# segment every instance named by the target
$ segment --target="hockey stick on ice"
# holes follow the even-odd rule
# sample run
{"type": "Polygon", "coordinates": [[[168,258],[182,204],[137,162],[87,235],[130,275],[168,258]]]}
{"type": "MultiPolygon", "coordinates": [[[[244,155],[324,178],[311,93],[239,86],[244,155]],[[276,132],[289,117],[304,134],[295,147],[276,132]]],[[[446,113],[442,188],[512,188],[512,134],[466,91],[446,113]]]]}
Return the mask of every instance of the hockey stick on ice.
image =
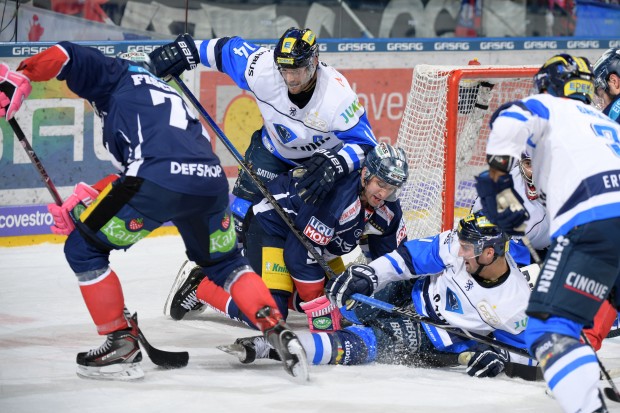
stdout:
{"type": "Polygon", "coordinates": [[[356,293],[351,298],[356,301],[367,304],[385,311],[403,316],[411,319],[417,322],[434,326],[442,329],[450,333],[488,345],[497,348],[531,359],[535,359],[528,352],[523,349],[498,341],[486,336],[448,325],[441,324],[429,318],[416,313],[412,308],[406,307],[399,307],[375,298],[356,293]]]}
{"type": "Polygon", "coordinates": [[[293,222],[280,206],[276,200],[263,183],[249,167],[245,162],[243,157],[203,107],[198,100],[184,83],[178,76],[172,77],[194,107],[202,116],[212,130],[226,147],[241,167],[248,175],[259,189],[262,194],[270,203],[276,212],[291,230],[297,238],[322,268],[329,278],[331,278],[336,275],[322,256],[318,253],[310,242],[295,226],[293,222]]]}
{"type": "MultiPolygon", "coordinates": [[[[7,121],[13,130],[22,146],[27,153],[31,161],[36,168],[46,187],[57,205],[62,205],[62,199],[42,163],[35,152],[15,118],[7,121]]],[[[149,344],[139,327],[138,328],[139,339],[151,361],[156,365],[168,368],[175,368],[187,366],[189,355],[187,352],[170,352],[158,349],[149,344]]],[[[137,324],[137,316],[135,321],[137,324]]]]}

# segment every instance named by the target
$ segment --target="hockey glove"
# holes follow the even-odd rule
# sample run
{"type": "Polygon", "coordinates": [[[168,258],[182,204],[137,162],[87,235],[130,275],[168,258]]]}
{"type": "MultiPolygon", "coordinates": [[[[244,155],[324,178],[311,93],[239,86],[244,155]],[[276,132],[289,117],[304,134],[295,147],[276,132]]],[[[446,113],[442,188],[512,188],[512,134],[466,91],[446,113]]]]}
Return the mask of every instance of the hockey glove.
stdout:
{"type": "Polygon", "coordinates": [[[326,149],[318,149],[306,163],[304,164],[306,171],[302,178],[298,181],[296,185],[299,195],[305,203],[315,205],[324,200],[333,187],[335,182],[345,175],[348,168],[345,161],[341,156],[334,152],[326,149]]]}
{"type": "Polygon", "coordinates": [[[11,71],[8,65],[1,63],[0,66],[0,116],[4,117],[8,120],[12,119],[24,100],[28,97],[31,92],[32,88],[30,81],[27,77],[20,73],[11,71]]]}
{"type": "Polygon", "coordinates": [[[170,80],[170,76],[180,76],[186,70],[194,69],[200,61],[200,57],[194,41],[189,34],[184,34],[178,36],[174,42],[165,45],[152,51],[149,55],[156,75],[166,81],[170,80]]]}
{"type": "Polygon", "coordinates": [[[490,177],[487,170],[476,177],[476,189],[480,198],[483,212],[488,219],[499,227],[508,235],[524,235],[525,228],[524,221],[528,219],[529,215],[523,204],[523,200],[514,190],[512,177],[510,174],[502,175],[495,183],[490,177]]]}
{"type": "Polygon", "coordinates": [[[504,350],[494,348],[488,345],[481,344],[475,348],[475,351],[468,363],[466,371],[468,375],[478,377],[494,377],[500,374],[505,368],[506,363],[508,363],[510,359],[508,352],[504,350]]]}
{"type": "Polygon", "coordinates": [[[87,184],[80,182],[75,187],[73,194],[66,199],[62,205],[48,204],[48,209],[54,220],[54,225],[50,228],[54,234],[61,235],[69,235],[75,228],[75,223],[79,218],[80,214],[95,200],[99,193],[87,184]]]}
{"type": "Polygon", "coordinates": [[[340,329],[341,327],[340,322],[342,317],[338,308],[332,304],[326,296],[322,296],[308,302],[301,303],[300,306],[307,315],[309,328],[312,333],[325,332],[332,332],[340,329]]]}
{"type": "MultiPolygon", "coordinates": [[[[339,308],[346,305],[353,294],[358,293],[369,296],[373,294],[378,284],[378,278],[373,268],[366,265],[359,265],[355,264],[350,266],[346,271],[338,276],[331,278],[327,283],[325,288],[326,294],[330,301],[339,308]]],[[[354,308],[356,303],[349,303],[348,309],[354,308]]]]}

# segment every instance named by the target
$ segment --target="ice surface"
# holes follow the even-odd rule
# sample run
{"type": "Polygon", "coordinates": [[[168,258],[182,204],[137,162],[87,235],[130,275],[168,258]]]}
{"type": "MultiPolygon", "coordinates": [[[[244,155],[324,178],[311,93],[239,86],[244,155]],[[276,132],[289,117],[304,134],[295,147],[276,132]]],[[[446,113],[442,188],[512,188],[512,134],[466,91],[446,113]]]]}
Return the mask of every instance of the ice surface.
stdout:
{"type": "MultiPolygon", "coordinates": [[[[109,382],[81,379],[76,375],[75,355],[98,346],[105,340],[97,334],[83,302],[75,279],[64,258],[62,244],[52,244],[0,249],[0,413],[71,412],[106,413],[125,412],[356,412],[408,412],[560,412],[559,405],[545,393],[545,385],[502,376],[492,379],[477,379],[468,377],[463,368],[445,369],[425,369],[373,364],[365,366],[311,366],[311,382],[304,385],[295,384],[276,361],[262,360],[252,365],[242,365],[230,356],[216,349],[215,345],[232,343],[236,337],[256,334],[251,330],[237,325],[212,312],[205,312],[177,322],[164,316],[162,309],[170,287],[184,257],[184,248],[178,235],[145,239],[126,252],[112,252],[111,263],[123,284],[126,303],[131,311],[137,311],[141,328],[149,341],[158,348],[177,351],[186,350],[190,353],[189,366],[176,370],[163,370],[151,363],[146,356],[142,364],[146,377],[138,382],[109,382]]],[[[605,341],[600,355],[607,369],[620,370],[620,338],[605,341]]],[[[305,329],[305,317],[296,314],[289,319],[295,329],[305,329]]],[[[607,401],[611,411],[620,412],[620,405],[607,401]]]]}

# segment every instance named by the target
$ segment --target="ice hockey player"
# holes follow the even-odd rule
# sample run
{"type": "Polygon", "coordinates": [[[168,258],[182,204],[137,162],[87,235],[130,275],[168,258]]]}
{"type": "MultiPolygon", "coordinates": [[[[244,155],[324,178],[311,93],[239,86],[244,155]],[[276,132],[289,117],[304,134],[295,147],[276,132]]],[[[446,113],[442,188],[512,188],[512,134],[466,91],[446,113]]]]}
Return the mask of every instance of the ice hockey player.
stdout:
{"type": "Polygon", "coordinates": [[[594,66],[594,71],[596,94],[603,102],[604,107],[603,112],[616,122],[620,123],[620,49],[616,48],[611,48],[606,51],[597,61],[594,66]]]}
{"type": "MultiPolygon", "coordinates": [[[[381,142],[368,153],[363,168],[348,175],[338,182],[321,205],[305,204],[298,195],[297,185],[302,167],[294,169],[270,182],[267,187],[276,199],[280,208],[287,213],[302,236],[306,237],[314,249],[327,261],[349,253],[364,239],[370,257],[375,258],[394,250],[406,237],[406,230],[398,196],[408,177],[408,167],[404,150],[381,142]]],[[[252,266],[257,269],[274,297],[282,314],[286,318],[289,307],[308,313],[310,329],[335,329],[340,321],[338,311],[324,296],[325,272],[274,209],[267,199],[258,198],[249,213],[246,252],[252,266]]],[[[199,308],[202,303],[207,303],[232,318],[244,319],[234,300],[200,273],[189,274],[185,282],[177,281],[173,287],[169,313],[174,319],[181,319],[190,310],[199,308]]]]}
{"type": "MultiPolygon", "coordinates": [[[[225,37],[202,41],[199,46],[199,56],[190,64],[183,58],[186,47],[196,47],[190,35],[179,36],[175,41],[153,51],[151,57],[158,76],[178,75],[199,63],[227,74],[241,89],[249,91],[254,95],[263,119],[263,126],[252,135],[245,157],[245,162],[264,183],[302,163],[306,166],[306,175],[297,183],[302,200],[312,204],[319,204],[330,191],[336,182],[362,166],[366,153],[377,144],[363,107],[344,76],[330,66],[319,60],[319,47],[316,36],[311,30],[291,27],[284,32],[274,50],[256,45],[240,37],[225,37]]],[[[242,170],[232,192],[237,198],[232,205],[236,228],[241,232],[242,221],[253,200],[260,192],[250,177],[242,170]]]]}
{"type": "MultiPolygon", "coordinates": [[[[336,306],[344,306],[354,293],[369,295],[398,306],[411,306],[419,314],[440,323],[484,334],[493,334],[496,340],[524,349],[523,332],[528,321],[525,311],[530,291],[527,281],[508,252],[508,237],[497,227],[489,222],[480,211],[461,220],[456,230],[446,231],[429,238],[406,241],[395,250],[365,265],[352,265],[345,272],[327,283],[326,294],[336,306]]],[[[527,366],[531,360],[525,357],[463,339],[435,326],[417,323],[407,318],[361,305],[354,310],[362,324],[342,329],[333,333],[298,333],[310,359],[316,364],[360,364],[375,361],[384,363],[446,365],[456,364],[459,353],[471,350],[474,354],[469,361],[466,372],[472,377],[493,377],[501,373],[509,361],[527,366]]],[[[227,348],[236,352],[242,362],[249,362],[256,358],[273,358],[273,352],[261,336],[240,339],[227,348]]]]}
{"type": "Polygon", "coordinates": [[[117,58],[107,57],[96,49],[67,42],[61,42],[19,63],[18,71],[11,71],[6,64],[0,65],[0,100],[7,120],[12,117],[31,90],[30,82],[57,79],[66,82],[70,90],[88,101],[102,121],[104,145],[110,153],[112,162],[120,171],[120,177],[104,181],[92,186],[80,182],[62,205],[49,204],[49,209],[54,219],[53,233],[68,235],[64,249],[66,258],[77,279],[82,296],[99,334],[107,336],[105,343],[98,348],[77,355],[79,376],[108,379],[135,379],[144,375],[139,363],[142,357],[138,341],[137,317],[125,318],[125,304],[120,279],[109,264],[110,251],[128,249],[166,221],[172,221],[178,229],[186,246],[188,258],[198,263],[208,278],[228,291],[237,301],[252,323],[261,330],[283,358],[285,367],[290,374],[307,377],[305,355],[296,337],[288,328],[266,286],[237,249],[228,200],[228,184],[217,156],[213,153],[209,137],[197,118],[186,106],[175,90],[152,74],[150,60],[145,53],[129,53],[117,58]]]}
{"type": "Polygon", "coordinates": [[[492,130],[487,143],[488,171],[477,177],[477,189],[482,201],[483,209],[490,219],[510,234],[519,234],[527,215],[519,195],[515,192],[509,170],[525,149],[530,154],[537,190],[551,218],[550,234],[551,244],[527,308],[529,319],[525,335],[528,349],[540,362],[547,383],[565,412],[607,412],[598,384],[600,372],[593,348],[579,341],[582,329],[589,326],[604,300],[611,299],[617,308],[620,265],[620,179],[620,125],[590,106],[594,93],[592,69],[587,59],[561,54],[548,59],[534,77],[534,84],[539,93],[519,101],[503,104],[491,118],[492,130]]]}

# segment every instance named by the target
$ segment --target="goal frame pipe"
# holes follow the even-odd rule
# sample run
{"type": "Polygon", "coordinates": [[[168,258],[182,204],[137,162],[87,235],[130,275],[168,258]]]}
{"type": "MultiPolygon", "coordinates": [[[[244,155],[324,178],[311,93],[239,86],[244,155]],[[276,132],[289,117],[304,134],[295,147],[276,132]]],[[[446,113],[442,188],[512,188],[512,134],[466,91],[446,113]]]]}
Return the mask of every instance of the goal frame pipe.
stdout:
{"type": "Polygon", "coordinates": [[[498,67],[474,66],[470,68],[456,69],[449,74],[447,85],[448,90],[447,97],[444,160],[444,187],[442,215],[442,231],[451,230],[454,225],[456,182],[457,139],[459,84],[462,80],[477,80],[523,78],[532,78],[539,68],[530,66],[516,67],[498,67]]]}

